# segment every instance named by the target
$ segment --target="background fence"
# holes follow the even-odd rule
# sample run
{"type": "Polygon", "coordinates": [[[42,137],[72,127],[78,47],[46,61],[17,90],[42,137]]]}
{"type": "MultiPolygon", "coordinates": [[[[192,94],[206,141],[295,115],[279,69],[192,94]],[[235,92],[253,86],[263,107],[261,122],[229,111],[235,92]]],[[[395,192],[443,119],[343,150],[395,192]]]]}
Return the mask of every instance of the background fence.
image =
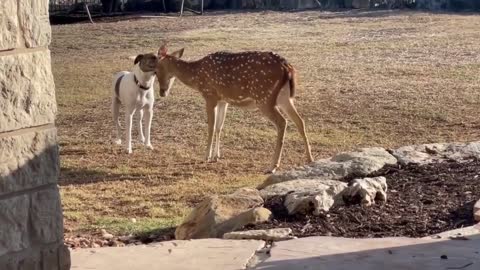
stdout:
{"type": "MultiPolygon", "coordinates": [[[[204,0],[204,5],[205,9],[288,9],[321,8],[327,9],[346,8],[416,8],[434,10],[480,10],[480,0],[204,0]]],[[[89,9],[93,12],[98,12],[109,13],[123,11],[178,11],[182,0],[50,0],[50,14],[65,13],[72,13],[76,11],[84,11],[84,5],[88,3],[89,9]]],[[[201,0],[185,0],[185,6],[197,9],[200,5],[201,0]]]]}

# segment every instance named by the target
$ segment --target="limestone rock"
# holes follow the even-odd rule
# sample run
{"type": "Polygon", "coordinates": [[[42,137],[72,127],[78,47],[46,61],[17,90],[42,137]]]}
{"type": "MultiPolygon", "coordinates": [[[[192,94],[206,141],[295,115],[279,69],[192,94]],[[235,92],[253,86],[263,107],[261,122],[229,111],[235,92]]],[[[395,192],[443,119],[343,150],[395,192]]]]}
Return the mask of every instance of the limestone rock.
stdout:
{"type": "Polygon", "coordinates": [[[0,36],[0,50],[14,48],[17,46],[17,42],[20,34],[19,31],[18,21],[17,14],[17,5],[16,1],[12,0],[5,0],[0,2],[0,33],[2,33],[0,36]]]}
{"type": "Polygon", "coordinates": [[[114,238],[113,234],[108,233],[105,229],[103,229],[101,230],[102,238],[106,240],[110,240],[114,238]]]}
{"type": "Polygon", "coordinates": [[[382,148],[375,147],[373,148],[363,148],[353,152],[349,152],[341,153],[329,159],[323,159],[304,166],[284,173],[271,175],[257,188],[262,189],[273,184],[298,179],[303,179],[308,178],[337,180],[347,176],[365,176],[378,170],[387,164],[396,164],[397,162],[396,158],[382,148]]]}
{"type": "Polygon", "coordinates": [[[7,136],[0,138],[0,144],[2,148],[0,152],[0,195],[10,192],[14,192],[56,182],[57,176],[59,171],[58,156],[58,149],[56,139],[56,130],[53,128],[44,130],[7,137],[7,136]]]}
{"type": "Polygon", "coordinates": [[[0,57],[0,67],[2,67],[2,72],[0,72],[0,79],[2,91],[0,97],[0,128],[0,132],[10,131],[12,130],[51,123],[55,121],[56,107],[53,76],[51,71],[50,62],[50,52],[46,50],[29,53],[13,55],[8,55],[0,57]]]}
{"type": "Polygon", "coordinates": [[[26,234],[28,230],[28,219],[29,199],[27,195],[23,195],[12,198],[1,200],[0,203],[0,222],[1,226],[0,233],[0,258],[8,252],[17,252],[23,249],[30,247],[30,241],[26,234]]]}
{"type": "MultiPolygon", "coordinates": [[[[46,46],[50,44],[51,36],[51,31],[48,12],[48,1],[28,0],[24,1],[20,1],[18,6],[19,8],[18,16],[19,26],[22,33],[22,38],[25,44],[25,46],[29,48],[34,47],[46,46]]],[[[11,1],[17,3],[17,1],[13,0],[6,0],[11,1]]]]}
{"type": "Polygon", "coordinates": [[[301,193],[306,192],[325,190],[333,186],[340,189],[346,188],[347,184],[343,182],[335,180],[313,179],[297,179],[289,181],[282,182],[270,185],[260,191],[261,196],[265,200],[273,196],[283,196],[293,192],[301,193]]]}
{"type": "Polygon", "coordinates": [[[269,221],[272,216],[272,212],[269,210],[263,207],[258,207],[246,212],[251,212],[251,215],[250,215],[252,218],[250,222],[250,223],[255,224],[263,223],[269,221]]]}
{"type": "Polygon", "coordinates": [[[480,200],[479,200],[475,203],[474,208],[474,217],[475,221],[480,222],[480,200]]]}
{"type": "Polygon", "coordinates": [[[460,162],[466,160],[474,158],[480,158],[480,141],[475,142],[465,143],[443,143],[427,144],[406,146],[393,150],[392,154],[397,158],[400,163],[404,165],[412,163],[421,165],[444,161],[449,159],[460,162]]]}
{"type": "Polygon", "coordinates": [[[313,215],[318,215],[323,212],[328,212],[332,206],[337,206],[345,204],[343,200],[342,193],[343,189],[339,189],[333,186],[329,188],[324,190],[307,192],[296,192],[289,194],[285,198],[285,206],[287,209],[289,214],[292,215],[296,213],[309,213],[313,211],[313,215]]]}
{"type": "Polygon", "coordinates": [[[59,192],[57,186],[52,186],[51,188],[39,191],[31,195],[31,201],[29,211],[29,218],[31,223],[34,224],[31,237],[42,243],[53,243],[62,241],[63,237],[63,219],[59,192]]]}
{"type": "Polygon", "coordinates": [[[387,190],[386,177],[373,177],[375,178],[370,178],[356,179],[352,181],[350,187],[346,188],[343,197],[347,199],[344,200],[351,200],[356,197],[361,198],[361,203],[368,206],[375,203],[375,199],[383,201],[387,201],[387,196],[386,192],[387,190]]]}
{"type": "Polygon", "coordinates": [[[51,30],[48,15],[48,1],[28,0],[24,1],[8,0],[2,0],[0,4],[0,31],[3,35],[0,35],[0,50],[13,48],[26,47],[37,47],[49,45],[51,38],[51,30]]]}
{"type": "Polygon", "coordinates": [[[313,215],[318,215],[322,212],[328,212],[331,207],[345,204],[344,203],[342,193],[347,186],[347,184],[339,181],[330,181],[330,184],[319,184],[318,186],[306,191],[295,191],[286,195],[284,204],[287,209],[289,214],[302,213],[309,213],[313,211],[313,215]]]}
{"type": "Polygon", "coordinates": [[[263,200],[258,192],[251,189],[243,189],[233,194],[217,196],[213,196],[204,200],[198,205],[193,210],[185,219],[182,224],[178,226],[175,232],[175,236],[177,240],[195,239],[202,238],[217,238],[222,237],[224,233],[238,229],[248,224],[256,224],[254,223],[265,221],[265,215],[269,215],[265,210],[256,207],[263,205],[263,200]]]}
{"type": "Polygon", "coordinates": [[[289,228],[277,228],[275,229],[259,230],[237,231],[224,234],[223,239],[235,239],[239,240],[243,239],[247,240],[248,239],[258,240],[273,241],[278,241],[287,240],[295,238],[292,234],[292,230],[289,228]]]}

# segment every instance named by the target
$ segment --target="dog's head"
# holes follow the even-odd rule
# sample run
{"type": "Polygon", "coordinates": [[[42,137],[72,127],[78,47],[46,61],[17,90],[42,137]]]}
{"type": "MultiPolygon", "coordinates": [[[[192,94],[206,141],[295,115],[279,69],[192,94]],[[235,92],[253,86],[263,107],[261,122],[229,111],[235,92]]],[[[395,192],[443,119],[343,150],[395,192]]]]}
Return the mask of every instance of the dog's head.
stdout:
{"type": "Polygon", "coordinates": [[[136,57],[134,61],[134,65],[139,64],[140,69],[144,72],[155,72],[156,66],[158,61],[158,57],[154,54],[153,53],[150,53],[146,54],[140,54],[136,57]]]}

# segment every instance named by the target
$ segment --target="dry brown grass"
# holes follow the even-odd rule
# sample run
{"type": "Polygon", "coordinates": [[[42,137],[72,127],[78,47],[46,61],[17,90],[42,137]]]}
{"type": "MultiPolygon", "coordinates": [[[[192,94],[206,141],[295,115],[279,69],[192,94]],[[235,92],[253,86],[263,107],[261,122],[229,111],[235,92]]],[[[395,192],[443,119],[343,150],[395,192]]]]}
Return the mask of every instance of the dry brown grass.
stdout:
{"type": "MultiPolygon", "coordinates": [[[[318,158],[362,146],[380,146],[389,147],[417,143],[477,140],[479,136],[480,114],[480,16],[408,12],[330,13],[309,11],[296,13],[244,13],[185,17],[181,19],[151,19],[105,23],[53,26],[52,56],[59,108],[58,122],[62,164],[61,181],[64,210],[67,227],[75,232],[93,232],[100,226],[119,233],[144,232],[156,228],[175,225],[189,209],[207,195],[225,193],[242,186],[251,186],[263,180],[262,170],[268,165],[276,133],[273,127],[257,113],[231,108],[227,116],[223,144],[224,159],[218,164],[203,164],[206,135],[206,117],[202,98],[195,92],[176,82],[171,96],[156,102],[153,129],[154,152],[134,144],[134,155],[128,156],[119,147],[112,145],[113,126],[110,119],[110,87],[112,73],[130,68],[132,63],[128,56],[156,50],[163,39],[169,40],[171,48],[186,47],[186,59],[196,59],[217,50],[273,50],[286,57],[299,70],[300,80],[297,107],[306,120],[314,154],[318,158]],[[137,223],[129,222],[135,216],[137,223]]],[[[290,124],[285,147],[283,170],[303,163],[304,159],[302,139],[290,124]]]]}

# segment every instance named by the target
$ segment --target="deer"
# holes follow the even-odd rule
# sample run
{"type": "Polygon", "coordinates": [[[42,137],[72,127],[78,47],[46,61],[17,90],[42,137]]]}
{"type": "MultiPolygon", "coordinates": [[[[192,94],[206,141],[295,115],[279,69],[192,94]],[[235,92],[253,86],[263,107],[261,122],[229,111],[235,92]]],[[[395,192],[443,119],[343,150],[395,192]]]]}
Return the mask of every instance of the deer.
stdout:
{"type": "Polygon", "coordinates": [[[296,88],[296,70],[286,59],[275,53],[258,51],[232,52],[221,51],[210,54],[198,60],[186,61],[181,59],[184,53],[185,48],[169,53],[166,45],[162,45],[157,52],[158,58],[156,69],[156,74],[160,89],[160,93],[169,93],[171,85],[171,79],[176,78],[187,86],[198,91],[205,98],[208,126],[207,150],[205,158],[207,162],[216,162],[221,158],[220,151],[220,139],[227,111],[229,105],[246,109],[258,108],[263,115],[274,124],[277,130],[276,145],[271,165],[264,173],[273,174],[280,166],[287,123],[287,119],[283,116],[281,112],[294,122],[305,144],[305,150],[308,162],[313,162],[309,140],[306,134],[305,125],[294,104],[296,88]],[[215,148],[213,148],[213,141],[215,135],[215,148]]]}

